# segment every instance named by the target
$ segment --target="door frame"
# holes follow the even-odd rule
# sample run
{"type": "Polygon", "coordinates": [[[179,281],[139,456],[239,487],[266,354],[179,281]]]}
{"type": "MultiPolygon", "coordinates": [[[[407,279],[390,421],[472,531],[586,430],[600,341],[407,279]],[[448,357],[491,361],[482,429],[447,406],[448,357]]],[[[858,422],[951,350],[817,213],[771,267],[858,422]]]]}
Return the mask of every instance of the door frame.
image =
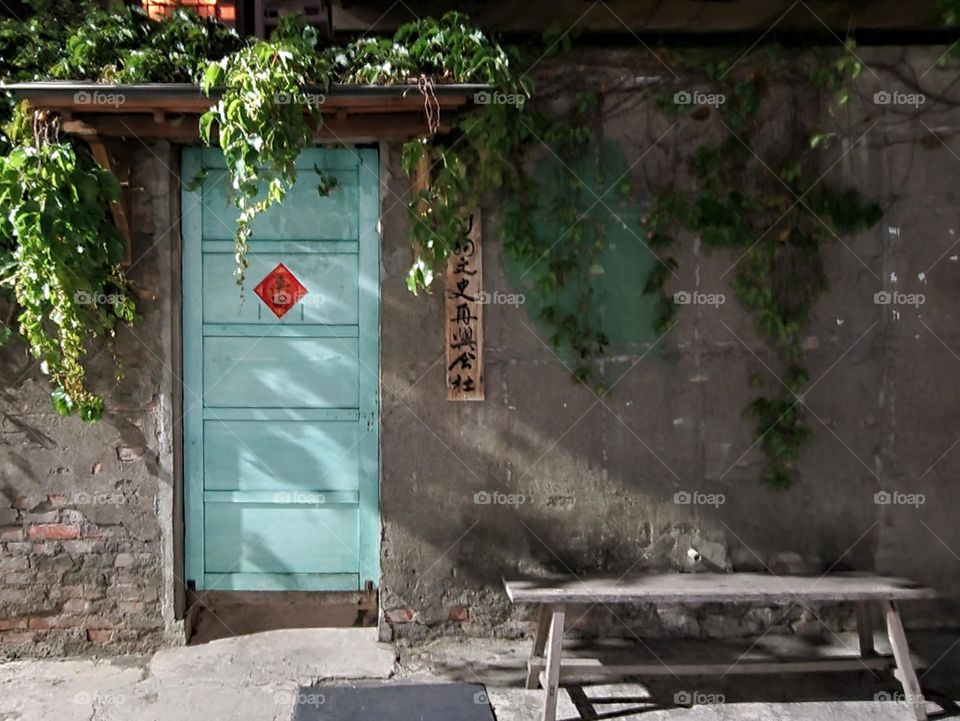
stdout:
{"type": "MultiPolygon", "coordinates": [[[[352,153],[358,160],[358,290],[359,294],[358,321],[361,330],[358,334],[359,396],[359,422],[370,430],[361,443],[372,445],[372,452],[361,453],[358,519],[359,590],[380,585],[380,288],[380,161],[378,147],[352,148],[330,148],[311,146],[305,150],[352,153]]],[[[188,146],[182,148],[180,168],[180,214],[181,238],[179,299],[181,312],[180,325],[182,444],[181,468],[183,508],[183,585],[190,591],[203,590],[204,556],[204,503],[202,482],[191,482],[191,478],[203,478],[202,413],[188,413],[199,401],[190,384],[202,387],[202,343],[187,343],[187,337],[202,334],[202,260],[203,220],[202,183],[190,190],[187,186],[207,168],[223,168],[222,152],[215,148],[188,146]],[[196,451],[188,453],[190,443],[200,445],[196,451]],[[187,293],[195,294],[194,302],[188,302],[187,293]]]]}

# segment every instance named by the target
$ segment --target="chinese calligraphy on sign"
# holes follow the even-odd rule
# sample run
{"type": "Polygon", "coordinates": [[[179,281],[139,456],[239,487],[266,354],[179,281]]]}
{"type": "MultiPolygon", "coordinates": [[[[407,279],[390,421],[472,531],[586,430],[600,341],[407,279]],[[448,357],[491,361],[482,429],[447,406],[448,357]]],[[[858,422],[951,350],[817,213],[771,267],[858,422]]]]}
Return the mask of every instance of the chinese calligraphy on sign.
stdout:
{"type": "Polygon", "coordinates": [[[447,399],[455,401],[484,400],[483,361],[482,272],[481,217],[478,209],[472,213],[466,221],[465,236],[448,257],[445,278],[446,346],[446,377],[447,399]]]}

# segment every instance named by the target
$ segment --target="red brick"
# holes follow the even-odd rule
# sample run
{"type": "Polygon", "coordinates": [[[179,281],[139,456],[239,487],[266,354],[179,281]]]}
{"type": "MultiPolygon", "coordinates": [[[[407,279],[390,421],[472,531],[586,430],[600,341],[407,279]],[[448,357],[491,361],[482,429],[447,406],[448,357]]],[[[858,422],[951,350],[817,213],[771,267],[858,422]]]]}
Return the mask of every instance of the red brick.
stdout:
{"type": "Polygon", "coordinates": [[[450,607],[448,617],[450,621],[459,622],[464,622],[470,619],[469,607],[461,605],[450,607]]]}
{"type": "Polygon", "coordinates": [[[414,620],[414,610],[407,608],[400,608],[396,609],[391,609],[386,611],[386,617],[389,622],[397,624],[409,623],[414,620]]]}
{"type": "Polygon", "coordinates": [[[29,642],[34,640],[35,634],[28,631],[12,630],[14,631],[4,631],[0,632],[0,642],[13,644],[14,643],[29,642]]]}
{"type": "Polygon", "coordinates": [[[47,499],[53,507],[62,507],[68,504],[69,500],[67,496],[61,495],[48,495],[47,499]]]}
{"type": "Polygon", "coordinates": [[[0,631],[4,631],[27,628],[27,620],[22,618],[13,618],[11,619],[0,619],[0,631]]]}
{"type": "Polygon", "coordinates": [[[28,628],[38,630],[64,628],[75,628],[83,625],[82,619],[66,616],[51,616],[47,617],[36,617],[28,619],[28,628]]]}
{"type": "Polygon", "coordinates": [[[12,506],[14,508],[22,510],[26,509],[28,505],[28,500],[25,496],[21,496],[14,499],[12,506]]]}
{"type": "Polygon", "coordinates": [[[46,539],[59,540],[76,539],[80,537],[80,528],[74,525],[56,524],[43,524],[39,525],[30,526],[28,530],[28,536],[32,539],[46,539]]]}
{"type": "Polygon", "coordinates": [[[95,629],[91,628],[86,630],[87,640],[93,643],[106,643],[111,640],[113,633],[110,629],[95,629]]]}

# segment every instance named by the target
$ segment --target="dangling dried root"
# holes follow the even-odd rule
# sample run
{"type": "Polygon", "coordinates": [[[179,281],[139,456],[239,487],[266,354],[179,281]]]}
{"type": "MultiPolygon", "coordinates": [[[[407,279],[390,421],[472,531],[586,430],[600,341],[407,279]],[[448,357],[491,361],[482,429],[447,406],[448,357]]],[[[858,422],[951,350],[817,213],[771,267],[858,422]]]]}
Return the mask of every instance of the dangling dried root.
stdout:
{"type": "Polygon", "coordinates": [[[417,86],[424,99],[424,110],[427,122],[428,130],[431,135],[435,134],[439,131],[440,123],[440,106],[434,91],[435,85],[433,78],[425,75],[420,75],[417,80],[417,86]]]}

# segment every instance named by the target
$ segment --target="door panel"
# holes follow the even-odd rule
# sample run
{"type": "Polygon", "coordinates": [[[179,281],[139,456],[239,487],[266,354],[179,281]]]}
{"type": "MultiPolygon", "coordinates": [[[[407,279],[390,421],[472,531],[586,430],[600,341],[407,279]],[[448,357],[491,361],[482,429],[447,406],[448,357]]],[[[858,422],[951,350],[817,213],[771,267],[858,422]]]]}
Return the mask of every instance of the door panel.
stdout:
{"type": "Polygon", "coordinates": [[[275,491],[293,490],[305,492],[315,489],[354,491],[359,490],[360,456],[360,443],[366,431],[357,422],[223,421],[206,420],[204,424],[205,446],[204,450],[205,490],[242,491],[270,490],[275,491]],[[220,449],[237,446],[237,452],[225,453],[220,449]],[[275,453],[278,448],[284,449],[282,454],[275,453]]]}
{"type": "Polygon", "coordinates": [[[204,339],[204,355],[205,401],[208,406],[219,407],[304,408],[355,408],[358,404],[359,365],[357,356],[358,344],[357,338],[269,337],[212,337],[204,339]]]}
{"type": "Polygon", "coordinates": [[[300,573],[356,573],[358,548],[358,515],[353,507],[300,507],[289,505],[228,502],[207,504],[205,536],[208,540],[205,551],[206,570],[211,573],[290,573],[292,569],[300,573]],[[320,537],[329,541],[322,543],[307,543],[303,541],[320,537]]]}
{"type": "Polygon", "coordinates": [[[207,171],[199,188],[183,193],[184,470],[187,580],[199,589],[248,590],[356,590],[379,578],[378,442],[379,262],[377,154],[372,150],[305,150],[297,161],[298,181],[283,203],[256,220],[249,244],[247,280],[242,293],[234,281],[233,235],[235,210],[227,204],[223,157],[212,149],[186,149],[182,175],[187,180],[207,171]],[[279,318],[252,290],[281,263],[308,291],[279,318]],[[319,196],[317,168],[337,178],[338,185],[327,196],[319,196]]]}
{"type": "MultiPolygon", "coordinates": [[[[320,179],[312,168],[302,168],[297,183],[288,193],[282,205],[275,206],[255,219],[251,226],[254,235],[261,240],[307,240],[321,238],[329,240],[357,240],[360,232],[358,214],[360,191],[357,167],[343,171],[331,171],[327,173],[337,179],[337,186],[327,197],[320,196],[317,189],[320,179]],[[298,212],[287,212],[289,207],[296,207],[298,212]],[[309,207],[310,212],[299,212],[309,207]]],[[[203,183],[204,187],[202,230],[205,239],[229,239],[233,237],[238,210],[227,202],[227,192],[230,187],[225,170],[210,169],[203,183]]],[[[305,153],[329,153],[340,152],[312,150],[305,153]]]]}

